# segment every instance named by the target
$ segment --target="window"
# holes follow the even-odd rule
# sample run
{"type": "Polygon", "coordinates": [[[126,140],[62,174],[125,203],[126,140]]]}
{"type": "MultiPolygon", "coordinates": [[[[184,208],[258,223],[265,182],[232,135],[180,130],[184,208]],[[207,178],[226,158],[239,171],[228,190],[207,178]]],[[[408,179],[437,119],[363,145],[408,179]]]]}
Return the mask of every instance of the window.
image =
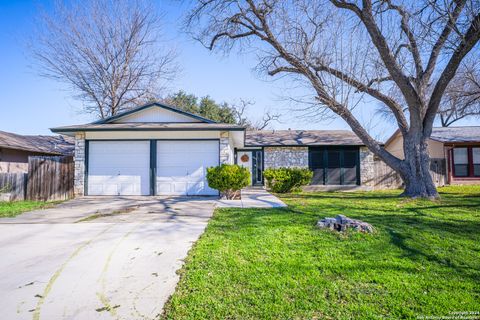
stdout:
{"type": "Polygon", "coordinates": [[[356,151],[345,150],[344,153],[344,159],[343,163],[344,171],[344,184],[351,185],[352,185],[356,184],[357,180],[357,164],[358,152],[356,151]]]}
{"type": "Polygon", "coordinates": [[[453,150],[453,173],[455,177],[480,177],[480,147],[474,146],[476,147],[455,147],[453,150]]]}
{"type": "Polygon", "coordinates": [[[473,169],[473,175],[477,177],[479,177],[480,175],[480,147],[473,147],[472,150],[473,169]]]}
{"type": "Polygon", "coordinates": [[[454,172],[455,176],[460,177],[465,177],[469,176],[468,159],[468,148],[454,148],[454,172]]]}
{"type": "Polygon", "coordinates": [[[323,146],[319,147],[309,147],[309,167],[314,173],[312,181],[312,185],[356,185],[360,183],[359,178],[359,151],[358,147],[342,146],[329,147],[327,146],[323,146]]]}

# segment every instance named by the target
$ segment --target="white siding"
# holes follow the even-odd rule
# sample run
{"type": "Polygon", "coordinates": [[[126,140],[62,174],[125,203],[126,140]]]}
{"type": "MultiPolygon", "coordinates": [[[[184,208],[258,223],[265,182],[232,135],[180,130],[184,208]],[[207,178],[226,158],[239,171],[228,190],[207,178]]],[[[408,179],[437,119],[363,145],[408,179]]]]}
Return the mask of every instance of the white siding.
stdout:
{"type": "Polygon", "coordinates": [[[164,123],[174,123],[197,122],[202,122],[194,117],[187,116],[177,112],[172,111],[156,106],[151,107],[120,118],[112,123],[128,123],[145,122],[149,123],[153,122],[164,123]]]}
{"type": "MultiPolygon", "coordinates": [[[[404,159],[403,144],[403,136],[398,132],[394,139],[384,148],[395,156],[401,159],[404,159]]],[[[443,143],[433,140],[429,139],[427,141],[430,158],[443,159],[445,158],[443,143]]]]}

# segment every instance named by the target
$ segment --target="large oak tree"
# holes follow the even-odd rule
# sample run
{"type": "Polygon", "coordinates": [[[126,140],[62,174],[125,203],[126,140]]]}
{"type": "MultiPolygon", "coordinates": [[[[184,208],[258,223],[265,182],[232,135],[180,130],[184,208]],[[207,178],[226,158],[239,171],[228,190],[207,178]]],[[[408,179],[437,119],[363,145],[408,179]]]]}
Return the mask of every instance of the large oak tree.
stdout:
{"type": "Polygon", "coordinates": [[[476,46],[480,37],[480,6],[478,0],[436,1],[362,0],[197,0],[186,20],[187,29],[208,48],[228,51],[234,48],[256,52],[259,59],[258,67],[270,76],[287,75],[303,82],[314,95],[314,106],[320,114],[327,109],[344,119],[370,150],[400,174],[405,184],[404,195],[414,197],[439,197],[429,172],[429,159],[427,144],[438,109],[446,88],[454,76],[462,60],[469,54],[478,54],[476,46]],[[375,141],[352,112],[366,97],[375,99],[386,106],[394,116],[404,140],[405,159],[399,159],[384,149],[381,144],[375,141]]]}

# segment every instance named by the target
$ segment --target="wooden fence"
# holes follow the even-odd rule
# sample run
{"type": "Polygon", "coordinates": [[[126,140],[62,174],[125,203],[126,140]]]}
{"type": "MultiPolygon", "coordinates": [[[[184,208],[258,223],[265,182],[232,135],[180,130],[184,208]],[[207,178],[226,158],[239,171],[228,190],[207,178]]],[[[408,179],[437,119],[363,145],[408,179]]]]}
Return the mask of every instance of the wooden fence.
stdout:
{"type": "Polygon", "coordinates": [[[74,163],[72,157],[62,156],[53,156],[49,157],[43,156],[36,156],[34,157],[29,157],[28,169],[28,173],[0,173],[0,193],[10,193],[10,200],[38,200],[43,201],[64,200],[73,198],[74,174],[74,163]],[[2,188],[7,190],[2,191],[2,188]]]}
{"type": "MultiPolygon", "coordinates": [[[[397,173],[385,163],[382,161],[378,160],[374,162],[374,189],[390,189],[399,188],[402,186],[403,182],[399,174],[397,173]]],[[[444,186],[446,183],[446,161],[443,159],[431,159],[430,166],[430,173],[434,182],[436,186],[444,186]]]]}
{"type": "Polygon", "coordinates": [[[0,200],[12,201],[23,200],[26,198],[26,193],[27,173],[0,173],[0,200]]]}
{"type": "Polygon", "coordinates": [[[28,170],[28,163],[8,162],[0,162],[0,173],[26,173],[28,170]]]}
{"type": "Polygon", "coordinates": [[[58,200],[65,200],[73,197],[74,178],[74,163],[72,157],[63,156],[47,157],[41,156],[39,157],[29,157],[27,191],[27,198],[30,200],[39,200],[43,201],[58,200]]]}

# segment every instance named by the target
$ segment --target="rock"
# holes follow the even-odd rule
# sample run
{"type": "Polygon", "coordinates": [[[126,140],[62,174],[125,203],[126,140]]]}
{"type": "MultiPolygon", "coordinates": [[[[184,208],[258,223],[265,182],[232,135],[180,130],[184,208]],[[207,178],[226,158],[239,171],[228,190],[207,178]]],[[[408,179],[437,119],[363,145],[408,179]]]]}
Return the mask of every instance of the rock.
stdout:
{"type": "Polygon", "coordinates": [[[317,222],[317,227],[322,228],[328,228],[332,230],[336,230],[342,232],[350,228],[356,231],[368,233],[374,233],[374,228],[369,224],[360,220],[351,219],[343,215],[338,215],[334,218],[326,218],[322,219],[317,222]]]}
{"type": "Polygon", "coordinates": [[[333,224],[337,223],[337,220],[334,218],[325,218],[324,220],[326,223],[333,224]]]}
{"type": "Polygon", "coordinates": [[[321,220],[318,221],[316,226],[320,228],[325,228],[327,227],[327,223],[321,220]]]}

